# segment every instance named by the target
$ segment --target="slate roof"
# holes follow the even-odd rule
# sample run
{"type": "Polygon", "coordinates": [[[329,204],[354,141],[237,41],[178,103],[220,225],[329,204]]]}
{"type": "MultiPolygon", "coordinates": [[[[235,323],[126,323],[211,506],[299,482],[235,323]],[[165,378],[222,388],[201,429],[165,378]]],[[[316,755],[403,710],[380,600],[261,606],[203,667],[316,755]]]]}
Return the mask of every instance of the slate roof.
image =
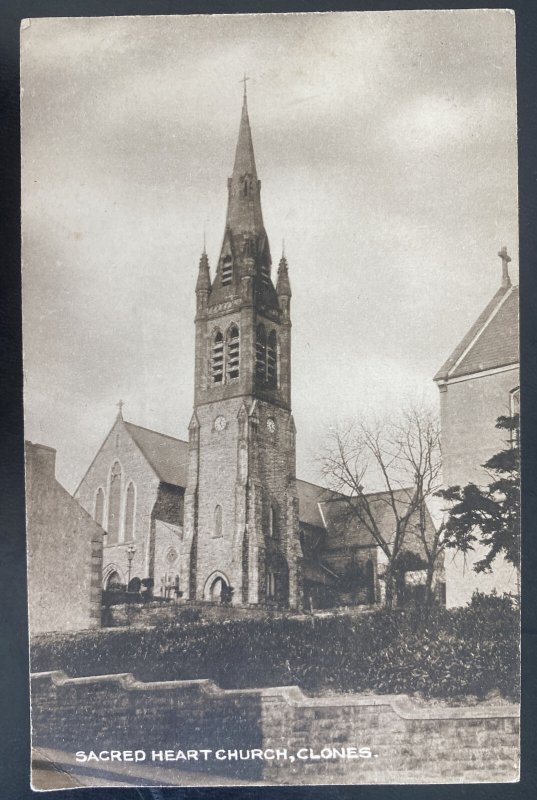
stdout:
{"type": "MultiPolygon", "coordinates": [[[[301,523],[327,530],[329,537],[328,550],[333,547],[364,546],[374,546],[374,542],[368,531],[349,510],[348,505],[340,494],[310,482],[297,480],[297,488],[299,500],[299,518],[301,523]]],[[[184,488],[186,484],[188,456],[188,442],[144,428],[125,421],[125,426],[135,442],[157,474],[163,482],[184,488]]],[[[388,503],[388,493],[379,492],[368,495],[370,506],[380,528],[388,535],[388,531],[393,527],[393,512],[388,503]]],[[[396,502],[402,507],[408,494],[408,490],[402,489],[395,493],[396,502]]]]}
{"type": "Polygon", "coordinates": [[[518,286],[501,286],[474,324],[435,376],[434,381],[443,381],[500,367],[518,363],[519,359],[519,293],[518,286]]]}
{"type": "Polygon", "coordinates": [[[145,428],[126,422],[124,422],[126,428],[162,482],[177,486],[186,487],[188,459],[188,442],[145,428]]]}
{"type": "MultiPolygon", "coordinates": [[[[349,500],[336,496],[332,499],[320,503],[328,534],[328,550],[341,547],[347,548],[355,546],[360,547],[369,547],[376,546],[376,542],[367,528],[358,518],[349,505],[349,500]]],[[[378,492],[366,495],[371,512],[378,527],[382,532],[383,536],[389,541],[394,527],[394,515],[389,492],[378,492]]],[[[411,489],[401,489],[393,492],[393,498],[399,514],[403,514],[408,506],[411,489]]],[[[358,498],[350,500],[351,505],[358,503],[358,498]]]]}

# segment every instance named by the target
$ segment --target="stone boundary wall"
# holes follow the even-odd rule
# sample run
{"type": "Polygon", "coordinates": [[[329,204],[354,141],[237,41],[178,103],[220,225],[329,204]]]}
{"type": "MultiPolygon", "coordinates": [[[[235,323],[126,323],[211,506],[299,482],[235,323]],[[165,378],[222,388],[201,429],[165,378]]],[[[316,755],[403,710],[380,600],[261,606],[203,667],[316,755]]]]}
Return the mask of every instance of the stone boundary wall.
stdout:
{"type": "Polygon", "coordinates": [[[65,751],[144,750],[150,763],[151,750],[210,750],[212,754],[206,761],[172,761],[165,766],[273,784],[336,784],[517,782],[518,778],[519,738],[519,707],[511,705],[460,707],[420,706],[405,695],[341,695],[308,697],[296,686],[245,690],[222,690],[210,680],[177,681],[144,683],[127,674],[69,678],[62,672],[44,672],[31,676],[33,745],[65,751]],[[238,755],[218,761],[215,752],[237,751],[238,755]],[[369,748],[371,755],[360,755],[360,748],[369,748]],[[252,750],[259,750],[264,756],[252,756],[252,750]]]}

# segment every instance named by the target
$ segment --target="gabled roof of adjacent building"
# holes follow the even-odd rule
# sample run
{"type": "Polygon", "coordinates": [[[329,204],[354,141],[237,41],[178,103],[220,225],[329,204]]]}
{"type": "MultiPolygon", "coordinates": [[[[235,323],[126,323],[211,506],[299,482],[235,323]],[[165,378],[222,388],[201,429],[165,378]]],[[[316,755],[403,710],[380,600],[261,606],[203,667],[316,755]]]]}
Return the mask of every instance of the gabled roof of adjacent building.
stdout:
{"type": "Polygon", "coordinates": [[[500,287],[474,324],[434,377],[436,382],[445,382],[451,379],[495,369],[519,363],[519,287],[508,284],[500,287]]]}

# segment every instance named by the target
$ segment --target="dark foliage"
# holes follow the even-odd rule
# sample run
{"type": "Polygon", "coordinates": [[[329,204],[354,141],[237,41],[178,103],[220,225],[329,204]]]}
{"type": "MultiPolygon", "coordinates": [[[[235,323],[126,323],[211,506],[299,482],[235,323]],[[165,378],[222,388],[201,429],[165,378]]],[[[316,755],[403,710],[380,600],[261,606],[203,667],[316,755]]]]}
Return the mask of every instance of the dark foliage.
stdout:
{"type": "Polygon", "coordinates": [[[471,483],[463,487],[454,486],[437,493],[450,503],[449,518],[445,526],[445,546],[466,553],[475,549],[476,544],[484,545],[487,554],[474,565],[475,572],[491,572],[494,560],[502,554],[507,561],[518,569],[520,564],[520,456],[518,444],[519,418],[517,414],[511,417],[500,416],[497,420],[496,427],[509,433],[510,440],[507,447],[490,458],[483,466],[489,472],[491,480],[487,486],[481,487],[471,483]]]}
{"type": "Polygon", "coordinates": [[[129,672],[144,680],[162,680],[210,678],[225,688],[259,687],[297,684],[307,691],[402,693],[421,693],[426,697],[456,698],[471,695],[483,698],[493,691],[513,700],[519,693],[519,614],[507,598],[476,596],[469,606],[459,609],[434,608],[424,622],[419,609],[379,610],[371,614],[318,617],[286,617],[258,619],[237,619],[221,622],[182,619],[151,629],[116,629],[36,637],[32,647],[32,670],[37,671],[61,669],[73,676],[129,672]]]}

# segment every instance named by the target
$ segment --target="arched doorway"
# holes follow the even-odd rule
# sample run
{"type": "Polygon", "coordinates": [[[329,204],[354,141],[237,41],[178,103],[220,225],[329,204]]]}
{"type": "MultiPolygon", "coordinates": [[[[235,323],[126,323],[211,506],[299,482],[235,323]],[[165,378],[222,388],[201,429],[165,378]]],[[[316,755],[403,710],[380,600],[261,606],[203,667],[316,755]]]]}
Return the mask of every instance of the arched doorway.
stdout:
{"type": "Polygon", "coordinates": [[[112,570],[108,575],[105,581],[105,587],[104,585],[105,591],[116,590],[122,585],[122,581],[120,575],[116,570],[112,570]]]}
{"type": "Polygon", "coordinates": [[[230,586],[229,581],[223,573],[219,572],[215,572],[207,579],[204,590],[204,599],[214,603],[226,603],[230,601],[230,586]]]}

